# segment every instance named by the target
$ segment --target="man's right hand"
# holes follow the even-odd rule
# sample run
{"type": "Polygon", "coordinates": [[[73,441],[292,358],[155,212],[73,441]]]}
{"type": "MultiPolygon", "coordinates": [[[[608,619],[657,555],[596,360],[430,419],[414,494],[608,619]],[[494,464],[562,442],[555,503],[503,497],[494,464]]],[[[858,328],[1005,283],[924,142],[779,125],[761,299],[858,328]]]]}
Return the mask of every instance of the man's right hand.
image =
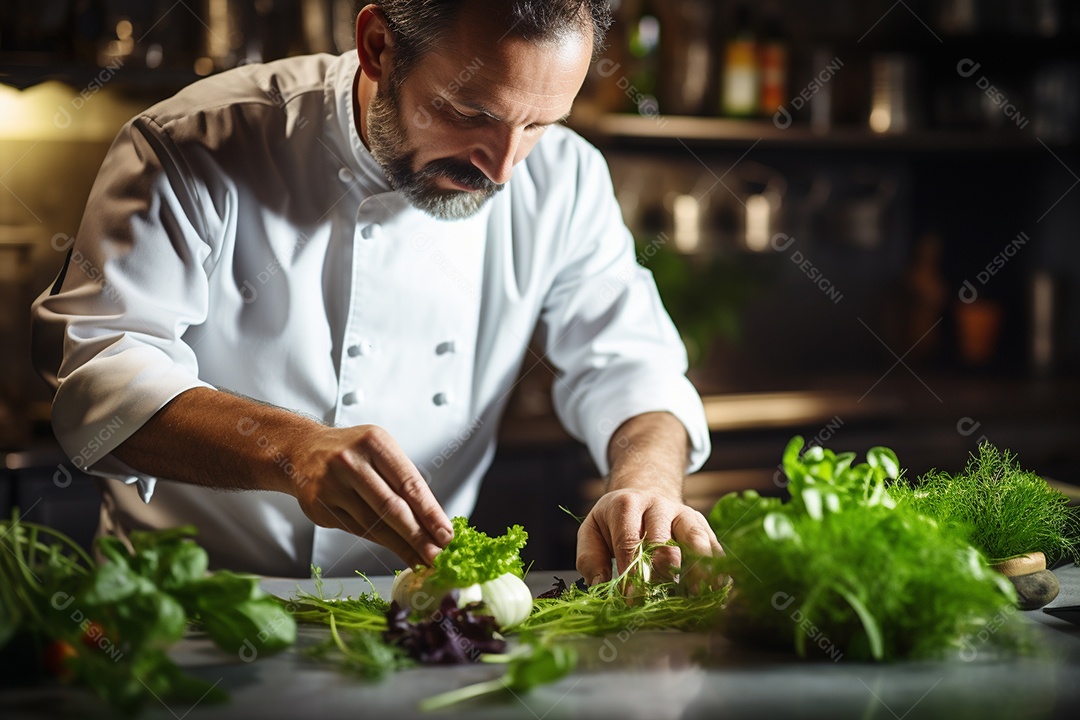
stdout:
{"type": "Polygon", "coordinates": [[[387,547],[412,566],[419,563],[429,565],[434,557],[452,538],[452,526],[424,479],[392,436],[382,428],[372,425],[347,428],[325,428],[302,453],[307,456],[298,463],[294,486],[291,491],[307,517],[319,526],[342,529],[387,547]]]}
{"type": "Polygon", "coordinates": [[[294,496],[307,517],[322,527],[340,528],[388,547],[409,564],[429,564],[436,553],[452,539],[452,525],[419,472],[387,430],[371,425],[332,429],[301,415],[218,390],[200,387],[185,391],[172,400],[115,449],[113,454],[132,468],[155,477],[219,489],[280,491],[294,496]]]}

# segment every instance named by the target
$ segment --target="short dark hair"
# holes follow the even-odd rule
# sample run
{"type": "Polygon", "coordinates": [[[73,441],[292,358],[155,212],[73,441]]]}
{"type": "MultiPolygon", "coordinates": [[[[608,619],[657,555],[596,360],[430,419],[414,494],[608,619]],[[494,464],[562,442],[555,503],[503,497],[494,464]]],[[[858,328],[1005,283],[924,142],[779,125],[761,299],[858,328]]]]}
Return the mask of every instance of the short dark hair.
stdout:
{"type": "MultiPolygon", "coordinates": [[[[603,51],[604,38],[611,23],[609,0],[495,0],[487,3],[485,10],[497,13],[515,36],[528,40],[544,41],[556,39],[567,33],[584,31],[591,22],[593,34],[593,58],[603,51]]],[[[404,78],[420,59],[438,43],[444,32],[453,25],[468,0],[372,0],[380,9],[396,41],[394,73],[399,80],[404,78]]]]}

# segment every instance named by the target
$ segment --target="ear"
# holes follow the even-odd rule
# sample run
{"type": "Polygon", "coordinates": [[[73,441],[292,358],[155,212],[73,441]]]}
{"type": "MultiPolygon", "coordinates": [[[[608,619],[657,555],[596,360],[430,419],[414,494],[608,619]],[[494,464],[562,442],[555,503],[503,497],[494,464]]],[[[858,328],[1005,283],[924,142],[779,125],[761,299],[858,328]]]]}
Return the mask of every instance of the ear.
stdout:
{"type": "Polygon", "coordinates": [[[365,75],[374,82],[378,82],[387,74],[389,55],[393,48],[393,37],[384,17],[377,6],[370,4],[360,10],[356,22],[356,46],[361,68],[365,75]]]}

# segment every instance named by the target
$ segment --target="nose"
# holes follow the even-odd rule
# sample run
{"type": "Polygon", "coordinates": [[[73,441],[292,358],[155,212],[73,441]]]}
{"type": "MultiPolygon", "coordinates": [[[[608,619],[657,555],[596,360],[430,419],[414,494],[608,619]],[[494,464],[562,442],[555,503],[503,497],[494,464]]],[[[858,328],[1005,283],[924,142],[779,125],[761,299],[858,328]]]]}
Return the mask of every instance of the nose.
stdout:
{"type": "Polygon", "coordinates": [[[503,184],[511,178],[513,168],[522,158],[518,156],[522,148],[523,128],[502,126],[492,128],[490,133],[474,148],[470,161],[494,183],[503,184]]]}

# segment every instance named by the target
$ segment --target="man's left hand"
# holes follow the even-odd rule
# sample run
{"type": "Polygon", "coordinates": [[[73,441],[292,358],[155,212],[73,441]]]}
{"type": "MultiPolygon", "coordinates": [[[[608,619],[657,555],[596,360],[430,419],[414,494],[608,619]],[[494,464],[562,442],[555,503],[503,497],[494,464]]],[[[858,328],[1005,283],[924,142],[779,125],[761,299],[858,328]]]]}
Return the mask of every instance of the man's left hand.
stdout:
{"type": "MultiPolygon", "coordinates": [[[[695,556],[722,554],[721,546],[704,516],[693,508],[652,491],[621,489],[606,493],[596,504],[579,529],[577,540],[578,548],[577,569],[590,585],[611,580],[611,560],[614,556],[620,575],[630,565],[643,538],[649,543],[664,543],[672,539],[695,556]]],[[[652,556],[653,568],[661,577],[671,578],[673,568],[679,568],[681,574],[694,576],[691,568],[683,567],[680,547],[669,546],[655,549],[652,556]]]]}

